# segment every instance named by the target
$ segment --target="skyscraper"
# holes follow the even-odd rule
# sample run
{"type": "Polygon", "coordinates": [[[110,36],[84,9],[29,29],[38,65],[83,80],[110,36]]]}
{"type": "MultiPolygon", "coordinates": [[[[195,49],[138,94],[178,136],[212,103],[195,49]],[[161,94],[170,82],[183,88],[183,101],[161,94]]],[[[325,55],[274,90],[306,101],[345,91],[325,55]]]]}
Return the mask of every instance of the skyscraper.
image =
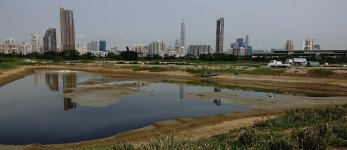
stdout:
{"type": "Polygon", "coordinates": [[[224,18],[220,18],[217,20],[216,35],[216,53],[223,53],[224,37],[224,18]]]}
{"type": "Polygon", "coordinates": [[[106,41],[102,40],[100,40],[99,43],[99,51],[104,51],[105,53],[106,49],[106,41]]]}
{"type": "Polygon", "coordinates": [[[44,38],[43,36],[44,48],[44,52],[53,51],[57,51],[57,44],[56,33],[56,29],[54,28],[49,28],[46,32],[44,38]]]}
{"type": "Polygon", "coordinates": [[[31,34],[32,39],[31,37],[32,52],[36,52],[41,53],[40,48],[39,35],[35,34],[31,34]]]}
{"type": "Polygon", "coordinates": [[[249,44],[249,37],[250,36],[246,35],[245,44],[244,43],[245,48],[248,48],[249,44]]]}
{"type": "Polygon", "coordinates": [[[186,35],[185,30],[185,25],[184,18],[181,23],[181,30],[180,41],[181,47],[185,47],[185,35],[186,37],[185,33],[186,35]]]}
{"type": "Polygon", "coordinates": [[[65,10],[64,8],[60,8],[60,19],[61,37],[61,50],[74,50],[75,48],[75,30],[74,25],[73,12],[70,10],[65,10]]]}
{"type": "Polygon", "coordinates": [[[286,50],[294,50],[295,48],[294,49],[294,44],[293,40],[287,40],[287,41],[284,48],[286,50]]]}

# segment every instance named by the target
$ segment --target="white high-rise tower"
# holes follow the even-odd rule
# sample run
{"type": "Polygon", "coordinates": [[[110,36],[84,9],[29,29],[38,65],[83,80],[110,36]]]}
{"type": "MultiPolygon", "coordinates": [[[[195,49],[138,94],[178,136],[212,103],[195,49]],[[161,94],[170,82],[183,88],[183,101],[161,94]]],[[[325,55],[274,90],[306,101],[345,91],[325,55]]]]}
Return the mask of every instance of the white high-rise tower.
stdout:
{"type": "Polygon", "coordinates": [[[41,52],[40,47],[40,43],[39,40],[40,42],[39,35],[35,34],[31,34],[31,38],[32,52],[42,53],[41,52]]]}
{"type": "Polygon", "coordinates": [[[181,29],[180,42],[181,47],[185,47],[185,35],[186,37],[185,33],[186,35],[185,30],[185,23],[183,18],[181,25],[181,29]]]}

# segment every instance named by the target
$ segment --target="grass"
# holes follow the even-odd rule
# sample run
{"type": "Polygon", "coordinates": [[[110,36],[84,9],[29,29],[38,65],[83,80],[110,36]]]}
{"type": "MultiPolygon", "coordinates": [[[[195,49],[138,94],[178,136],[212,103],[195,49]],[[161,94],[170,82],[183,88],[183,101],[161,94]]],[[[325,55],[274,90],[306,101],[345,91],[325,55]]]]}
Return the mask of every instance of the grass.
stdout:
{"type": "Polygon", "coordinates": [[[6,62],[1,62],[0,65],[0,69],[11,69],[17,67],[17,64],[16,63],[6,62]]]}
{"type": "Polygon", "coordinates": [[[247,67],[240,69],[227,68],[219,69],[195,68],[189,68],[185,70],[188,72],[194,74],[200,74],[217,73],[230,73],[235,75],[242,74],[246,74],[263,75],[277,75],[282,73],[285,71],[282,69],[275,69],[260,67],[258,67],[254,69],[247,69],[247,67]]]}
{"type": "Polygon", "coordinates": [[[135,148],[132,144],[126,143],[112,146],[112,149],[119,150],[131,150],[135,149],[152,150],[159,150],[164,149],[175,150],[186,149],[184,150],[207,149],[248,149],[271,150],[284,150],[299,149],[322,150],[329,147],[338,148],[347,148],[347,121],[346,117],[347,113],[347,105],[331,105],[331,106],[303,109],[290,110],[281,115],[271,119],[257,121],[253,126],[233,130],[228,133],[217,135],[207,139],[203,139],[196,141],[184,140],[182,141],[178,140],[172,135],[167,136],[163,135],[156,138],[147,144],[135,148]]]}
{"type": "Polygon", "coordinates": [[[126,66],[122,68],[130,69],[134,71],[138,71],[147,70],[151,72],[161,72],[168,71],[177,70],[177,68],[173,67],[164,66],[166,67],[157,66],[140,66],[134,65],[136,66],[126,66]]]}

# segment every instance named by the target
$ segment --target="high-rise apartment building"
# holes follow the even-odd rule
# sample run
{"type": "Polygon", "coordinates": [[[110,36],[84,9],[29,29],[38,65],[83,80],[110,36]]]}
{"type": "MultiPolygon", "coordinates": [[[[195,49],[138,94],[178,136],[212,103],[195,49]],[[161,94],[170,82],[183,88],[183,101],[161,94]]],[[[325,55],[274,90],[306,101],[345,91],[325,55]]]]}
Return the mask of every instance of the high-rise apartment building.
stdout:
{"type": "Polygon", "coordinates": [[[41,53],[40,46],[40,42],[39,35],[35,34],[31,34],[31,38],[32,52],[34,52],[41,53]]]}
{"type": "Polygon", "coordinates": [[[286,44],[285,45],[284,50],[294,50],[295,48],[294,49],[295,45],[294,47],[294,41],[292,40],[287,40],[286,44]]]}
{"type": "Polygon", "coordinates": [[[181,28],[180,43],[181,47],[185,47],[185,42],[186,38],[185,40],[186,33],[185,28],[185,23],[184,18],[181,23],[181,28]]]}
{"type": "Polygon", "coordinates": [[[69,10],[65,10],[64,8],[60,8],[60,20],[61,38],[61,50],[74,50],[75,48],[75,31],[74,24],[73,11],[69,10]]]}
{"type": "Polygon", "coordinates": [[[44,52],[53,51],[57,52],[57,45],[56,30],[55,28],[49,28],[46,32],[44,37],[43,38],[44,48],[44,52]]]}
{"type": "Polygon", "coordinates": [[[313,50],[314,44],[314,39],[308,39],[304,41],[303,46],[303,50],[313,50]]]}
{"type": "Polygon", "coordinates": [[[88,52],[93,51],[98,51],[98,41],[92,41],[89,43],[87,43],[87,51],[90,51],[88,52]]]}
{"type": "Polygon", "coordinates": [[[139,54],[139,56],[143,57],[148,55],[148,46],[147,46],[140,44],[135,44],[131,47],[131,51],[133,51],[139,54]]]}
{"type": "Polygon", "coordinates": [[[101,51],[105,52],[106,50],[106,41],[102,40],[100,40],[99,43],[99,51],[101,51]]]}
{"type": "Polygon", "coordinates": [[[198,56],[202,54],[207,54],[211,53],[211,46],[209,45],[189,45],[188,48],[188,54],[192,54],[193,55],[198,56]]]}
{"type": "Polygon", "coordinates": [[[23,42],[19,44],[19,53],[23,55],[26,55],[32,52],[32,45],[31,44],[26,42],[23,42]]]}
{"type": "Polygon", "coordinates": [[[224,37],[224,18],[220,18],[217,20],[216,35],[216,53],[223,53],[224,37]]]}
{"type": "Polygon", "coordinates": [[[149,55],[158,55],[162,57],[164,56],[166,47],[164,42],[163,41],[155,40],[156,41],[152,41],[152,43],[150,43],[148,48],[149,50],[149,55]]]}

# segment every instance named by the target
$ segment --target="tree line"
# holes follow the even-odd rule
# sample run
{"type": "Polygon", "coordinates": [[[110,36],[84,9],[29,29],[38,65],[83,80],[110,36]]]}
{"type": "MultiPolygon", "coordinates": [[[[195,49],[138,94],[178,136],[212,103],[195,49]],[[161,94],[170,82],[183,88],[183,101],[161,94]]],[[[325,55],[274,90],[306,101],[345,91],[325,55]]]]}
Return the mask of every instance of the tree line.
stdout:
{"type": "MultiPolygon", "coordinates": [[[[142,57],[136,52],[127,50],[122,52],[118,54],[110,52],[104,57],[95,56],[92,52],[88,52],[82,55],[76,50],[65,50],[60,52],[56,52],[52,51],[43,53],[43,54],[35,52],[31,53],[27,55],[15,54],[16,53],[10,54],[0,54],[0,61],[10,61],[14,59],[25,59],[48,60],[52,60],[57,62],[62,61],[66,61],[89,60],[114,60],[137,61],[150,61],[154,60],[169,61],[188,61],[186,60],[195,61],[245,61],[264,62],[268,62],[274,59],[281,60],[285,60],[294,57],[292,56],[285,55],[275,58],[265,56],[261,57],[243,56],[244,57],[237,56],[230,54],[221,53],[219,54],[215,53],[211,54],[202,54],[198,57],[194,55],[190,54],[183,57],[178,58],[174,56],[164,55],[164,57],[157,55],[150,55],[142,57]]],[[[305,56],[310,61],[316,61],[323,62],[336,63],[347,62],[347,58],[335,58],[328,55],[321,54],[319,58],[312,56],[305,56]]]]}

